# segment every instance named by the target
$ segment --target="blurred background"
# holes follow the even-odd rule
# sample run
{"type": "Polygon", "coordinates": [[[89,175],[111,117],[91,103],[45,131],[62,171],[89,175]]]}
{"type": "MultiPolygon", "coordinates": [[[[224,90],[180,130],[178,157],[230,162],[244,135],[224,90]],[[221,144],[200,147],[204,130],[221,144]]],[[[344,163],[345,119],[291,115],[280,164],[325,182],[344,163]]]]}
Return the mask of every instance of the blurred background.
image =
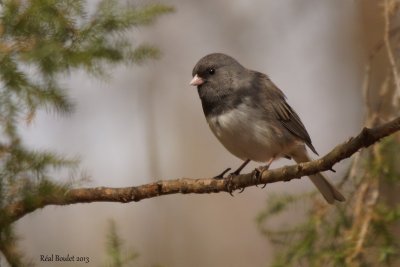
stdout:
{"type": "MultiPolygon", "coordinates": [[[[156,25],[127,33],[132,36],[132,41],[147,42],[157,45],[164,54],[160,60],[150,61],[142,65],[110,69],[111,79],[100,81],[76,70],[62,80],[76,104],[76,110],[72,115],[62,116],[52,113],[40,112],[33,124],[24,127],[24,139],[30,146],[81,158],[82,166],[91,177],[91,182],[84,186],[105,186],[120,187],[138,185],[162,179],[212,177],[228,167],[236,168],[241,162],[224,149],[210,131],[204,117],[196,88],[189,86],[192,69],[197,61],[207,53],[222,52],[234,57],[246,67],[266,73],[287,95],[289,104],[298,112],[308,131],[319,154],[323,155],[339,143],[358,133],[362,124],[363,110],[361,92],[364,62],[363,27],[358,1],[322,1],[314,0],[256,1],[234,0],[229,2],[220,0],[188,1],[169,0],[162,3],[173,5],[176,9],[175,13],[161,18],[156,25]]],[[[268,200],[269,195],[282,192],[291,193],[315,190],[307,178],[294,181],[269,185],[265,189],[248,188],[241,194],[181,195],[164,196],[128,204],[98,203],[63,206],[49,206],[28,215],[17,222],[17,233],[22,237],[20,241],[21,249],[39,266],[53,266],[38,260],[42,254],[70,254],[90,257],[90,263],[84,266],[100,266],[104,261],[104,253],[109,219],[113,219],[126,247],[140,253],[136,266],[151,266],[158,264],[165,266],[266,266],[271,260],[274,250],[257,228],[255,218],[268,200]]],[[[349,163],[345,161],[335,166],[337,173],[327,173],[333,183],[337,183],[349,163]]],[[[301,208],[277,220],[277,224],[299,220],[303,214],[301,208]]],[[[273,167],[294,163],[286,160],[274,162],[273,167]]],[[[254,163],[244,170],[249,172],[258,165],[254,163]]],[[[64,262],[61,266],[77,266],[64,262]]]]}

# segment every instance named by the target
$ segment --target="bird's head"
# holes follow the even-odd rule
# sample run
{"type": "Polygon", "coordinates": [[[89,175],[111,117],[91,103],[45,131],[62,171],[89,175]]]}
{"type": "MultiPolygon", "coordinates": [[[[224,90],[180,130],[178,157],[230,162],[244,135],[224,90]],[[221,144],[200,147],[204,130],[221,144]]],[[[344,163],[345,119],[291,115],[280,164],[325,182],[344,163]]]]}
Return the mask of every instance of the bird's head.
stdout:
{"type": "Polygon", "coordinates": [[[201,58],[195,66],[192,72],[193,79],[191,80],[190,85],[199,87],[199,94],[203,86],[204,87],[210,88],[214,91],[221,91],[232,90],[236,85],[236,81],[241,80],[236,78],[240,77],[246,70],[242,65],[233,58],[225,54],[219,53],[213,53],[201,58]]]}

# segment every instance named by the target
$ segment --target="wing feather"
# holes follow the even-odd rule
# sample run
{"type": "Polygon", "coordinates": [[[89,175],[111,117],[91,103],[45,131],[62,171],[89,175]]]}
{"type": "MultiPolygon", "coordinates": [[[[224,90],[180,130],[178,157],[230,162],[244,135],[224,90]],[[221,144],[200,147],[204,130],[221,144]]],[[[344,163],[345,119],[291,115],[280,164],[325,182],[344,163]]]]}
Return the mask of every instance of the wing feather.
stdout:
{"type": "Polygon", "coordinates": [[[290,133],[304,141],[307,146],[316,154],[319,155],[312,144],[311,139],[304,125],[297,114],[290,106],[287,102],[284,93],[265,75],[261,73],[264,86],[264,88],[269,88],[269,90],[264,90],[265,95],[268,104],[272,106],[272,109],[275,115],[278,120],[290,133]],[[275,101],[271,101],[272,98],[275,101]]]}

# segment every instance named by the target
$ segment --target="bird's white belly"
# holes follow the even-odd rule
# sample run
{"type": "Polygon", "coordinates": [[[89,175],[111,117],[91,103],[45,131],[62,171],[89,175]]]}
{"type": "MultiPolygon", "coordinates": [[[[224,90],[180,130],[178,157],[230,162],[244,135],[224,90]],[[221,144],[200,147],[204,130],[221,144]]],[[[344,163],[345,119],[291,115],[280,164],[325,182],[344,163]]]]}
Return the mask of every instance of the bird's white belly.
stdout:
{"type": "Polygon", "coordinates": [[[211,116],[207,118],[208,124],[213,132],[226,149],[236,156],[244,160],[248,159],[260,162],[266,162],[272,158],[281,157],[283,152],[284,144],[278,130],[273,125],[269,125],[254,113],[254,110],[249,110],[249,108],[244,105],[239,105],[237,108],[218,116],[211,116]]]}

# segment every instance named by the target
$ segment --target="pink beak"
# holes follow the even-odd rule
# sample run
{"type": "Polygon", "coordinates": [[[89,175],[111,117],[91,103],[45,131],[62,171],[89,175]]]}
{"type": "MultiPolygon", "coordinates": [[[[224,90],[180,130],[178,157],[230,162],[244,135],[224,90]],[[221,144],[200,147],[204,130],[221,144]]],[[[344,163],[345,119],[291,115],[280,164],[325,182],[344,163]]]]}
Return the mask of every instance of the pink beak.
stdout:
{"type": "Polygon", "coordinates": [[[204,83],[204,80],[196,74],[193,78],[190,83],[190,85],[194,86],[198,86],[204,83]]]}

